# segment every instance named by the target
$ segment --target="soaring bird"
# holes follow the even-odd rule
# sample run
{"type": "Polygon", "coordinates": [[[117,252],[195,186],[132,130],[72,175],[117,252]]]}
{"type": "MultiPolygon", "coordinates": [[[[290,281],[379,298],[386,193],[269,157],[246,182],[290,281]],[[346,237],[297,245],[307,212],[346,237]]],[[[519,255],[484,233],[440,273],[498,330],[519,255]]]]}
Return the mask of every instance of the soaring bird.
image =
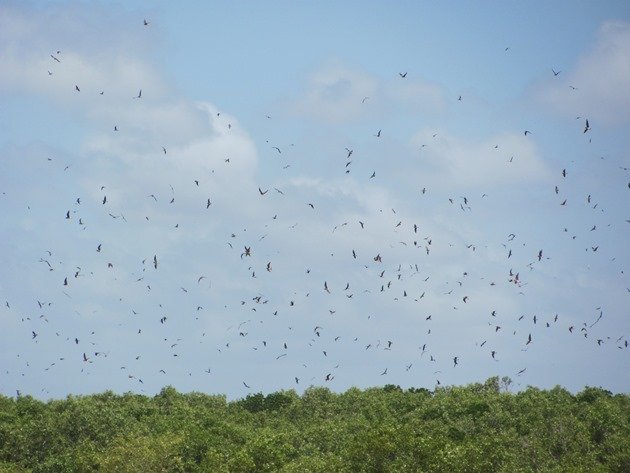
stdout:
{"type": "Polygon", "coordinates": [[[585,127],[583,133],[585,133],[590,130],[590,127],[588,119],[586,119],[585,123],[585,127]]]}
{"type": "Polygon", "coordinates": [[[552,71],[554,75],[554,76],[558,76],[562,71],[555,71],[552,67],[552,71]]]}
{"type": "Polygon", "coordinates": [[[407,74],[407,72],[403,72],[405,73],[399,73],[399,76],[402,78],[406,78],[407,74]]]}

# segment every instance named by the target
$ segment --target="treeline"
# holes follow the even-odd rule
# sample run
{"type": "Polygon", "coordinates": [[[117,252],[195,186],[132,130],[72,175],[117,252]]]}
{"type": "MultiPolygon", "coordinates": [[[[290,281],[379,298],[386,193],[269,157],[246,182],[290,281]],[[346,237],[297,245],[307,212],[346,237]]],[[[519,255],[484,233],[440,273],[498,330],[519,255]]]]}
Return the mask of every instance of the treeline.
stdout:
{"type": "Polygon", "coordinates": [[[492,378],[482,384],[436,389],[404,389],[391,385],[363,390],[353,388],[339,395],[321,387],[310,387],[301,396],[292,391],[249,395],[243,399],[227,403],[225,396],[196,393],[183,394],[168,386],[153,398],[130,393],[118,395],[111,392],[42,402],[26,395],[14,399],[0,395],[0,472],[390,472],[611,472],[630,472],[630,402],[628,394],[614,394],[599,388],[587,388],[575,395],[560,387],[545,391],[531,387],[519,393],[509,393],[509,379],[492,378]]]}

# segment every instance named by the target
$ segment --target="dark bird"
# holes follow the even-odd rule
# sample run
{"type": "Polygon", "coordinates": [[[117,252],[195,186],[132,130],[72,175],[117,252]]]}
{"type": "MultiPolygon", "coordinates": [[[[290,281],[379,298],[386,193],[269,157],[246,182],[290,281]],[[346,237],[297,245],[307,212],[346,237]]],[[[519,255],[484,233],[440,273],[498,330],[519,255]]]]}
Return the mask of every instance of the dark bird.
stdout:
{"type": "Polygon", "coordinates": [[[453,358],[454,366],[454,367],[458,365],[458,358],[457,356],[453,358]]]}
{"type": "Polygon", "coordinates": [[[554,75],[554,76],[558,76],[562,71],[555,71],[552,67],[552,71],[554,75]]]}
{"type": "Polygon", "coordinates": [[[143,98],[142,97],[142,91],[140,88],[138,95],[132,98],[137,99],[143,98]]]}
{"type": "Polygon", "coordinates": [[[380,374],[382,375],[386,375],[387,373],[387,368],[380,374]]]}
{"type": "Polygon", "coordinates": [[[403,73],[399,73],[399,76],[402,78],[406,78],[407,74],[407,72],[403,73]]]}
{"type": "Polygon", "coordinates": [[[381,135],[381,131],[383,131],[379,129],[379,131],[373,136],[378,137],[382,136],[381,135]]]}
{"type": "Polygon", "coordinates": [[[147,26],[151,23],[147,20],[145,18],[143,21],[143,25],[146,26],[147,26]]]}
{"type": "Polygon", "coordinates": [[[590,127],[588,119],[586,119],[585,123],[585,127],[583,133],[585,133],[590,130],[590,127]]]}
{"type": "Polygon", "coordinates": [[[243,385],[247,388],[248,388],[248,389],[252,387],[248,385],[243,381],[243,385]]]}
{"type": "Polygon", "coordinates": [[[158,265],[158,262],[157,257],[158,256],[154,255],[153,260],[153,264],[155,269],[157,269],[158,265]]]}
{"type": "Polygon", "coordinates": [[[258,190],[260,194],[261,195],[265,195],[268,191],[268,189],[264,191],[262,191],[262,190],[259,186],[258,190]]]}
{"type": "Polygon", "coordinates": [[[51,54],[50,57],[55,60],[55,61],[59,63],[61,62],[58,58],[51,54]]]}
{"type": "Polygon", "coordinates": [[[80,92],[80,87],[79,89],[78,85],[75,85],[75,90],[78,92],[80,92]]]}

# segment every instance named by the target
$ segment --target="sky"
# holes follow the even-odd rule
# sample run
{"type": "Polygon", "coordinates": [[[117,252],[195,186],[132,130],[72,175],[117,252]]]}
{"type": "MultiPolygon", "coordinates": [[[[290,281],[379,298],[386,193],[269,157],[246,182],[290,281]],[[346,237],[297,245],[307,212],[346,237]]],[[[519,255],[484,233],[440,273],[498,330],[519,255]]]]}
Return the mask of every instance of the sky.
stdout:
{"type": "Polygon", "coordinates": [[[587,385],[629,393],[630,281],[630,6],[624,1],[442,2],[170,2],[4,1],[0,11],[0,393],[48,399],[106,391],[154,394],[166,386],[240,398],[252,393],[323,386],[337,392],[387,384],[428,389],[479,382],[493,376],[510,376],[513,390],[560,385],[576,393],[587,385]]]}

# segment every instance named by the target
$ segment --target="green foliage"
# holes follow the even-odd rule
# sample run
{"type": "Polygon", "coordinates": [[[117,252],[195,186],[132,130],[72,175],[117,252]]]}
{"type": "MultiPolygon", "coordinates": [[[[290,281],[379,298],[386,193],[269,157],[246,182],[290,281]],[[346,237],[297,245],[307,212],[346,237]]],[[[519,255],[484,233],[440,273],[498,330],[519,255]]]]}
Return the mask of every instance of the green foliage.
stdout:
{"type": "Polygon", "coordinates": [[[0,473],[81,472],[359,472],[519,472],[540,471],[563,472],[630,472],[630,397],[590,386],[574,396],[560,386],[546,391],[531,387],[519,393],[510,393],[511,379],[496,377],[464,387],[445,387],[432,392],[423,388],[404,390],[395,385],[363,390],[352,388],[338,395],[323,387],[310,387],[300,397],[293,391],[254,394],[230,403],[224,397],[195,393],[183,394],[168,386],[153,398],[129,393],[120,396],[110,392],[89,396],[74,396],[45,403],[26,395],[15,399],[0,396],[0,473]]]}

